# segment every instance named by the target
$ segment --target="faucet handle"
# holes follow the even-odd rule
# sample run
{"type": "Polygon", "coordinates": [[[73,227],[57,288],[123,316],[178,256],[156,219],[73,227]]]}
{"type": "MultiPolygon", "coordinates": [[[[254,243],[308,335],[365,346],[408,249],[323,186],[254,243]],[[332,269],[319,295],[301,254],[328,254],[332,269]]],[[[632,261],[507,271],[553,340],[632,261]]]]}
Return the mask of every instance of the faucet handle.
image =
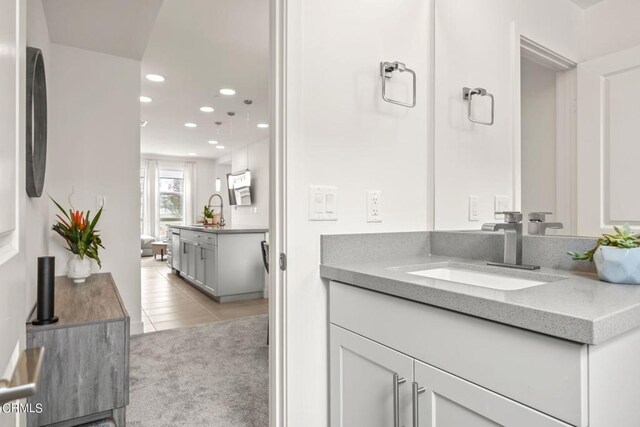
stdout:
{"type": "Polygon", "coordinates": [[[501,211],[499,212],[495,212],[495,214],[504,214],[504,219],[506,223],[519,223],[522,221],[523,217],[522,213],[518,211],[501,211]]]}
{"type": "Polygon", "coordinates": [[[545,222],[546,218],[546,215],[551,215],[554,213],[550,212],[532,212],[528,214],[528,217],[529,221],[536,222],[545,222]]]}

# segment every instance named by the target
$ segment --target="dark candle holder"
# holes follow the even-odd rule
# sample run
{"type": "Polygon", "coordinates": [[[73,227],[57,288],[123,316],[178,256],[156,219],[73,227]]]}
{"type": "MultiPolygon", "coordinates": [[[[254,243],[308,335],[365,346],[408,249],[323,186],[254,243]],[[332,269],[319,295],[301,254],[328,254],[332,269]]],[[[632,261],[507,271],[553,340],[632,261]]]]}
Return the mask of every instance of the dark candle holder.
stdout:
{"type": "Polygon", "coordinates": [[[55,257],[48,256],[38,257],[37,286],[37,314],[36,319],[32,321],[32,325],[46,325],[58,322],[58,317],[54,315],[55,285],[55,257]]]}

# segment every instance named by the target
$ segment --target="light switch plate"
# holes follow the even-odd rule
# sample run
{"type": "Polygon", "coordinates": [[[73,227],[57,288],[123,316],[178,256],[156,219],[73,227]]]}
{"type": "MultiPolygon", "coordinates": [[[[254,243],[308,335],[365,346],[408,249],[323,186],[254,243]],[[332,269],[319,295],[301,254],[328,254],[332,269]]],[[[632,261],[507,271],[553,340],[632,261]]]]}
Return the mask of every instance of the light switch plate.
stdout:
{"type": "Polygon", "coordinates": [[[378,222],[382,222],[383,218],[382,213],[382,207],[381,190],[370,190],[366,192],[367,198],[367,222],[371,223],[378,222]]]}
{"type": "Polygon", "coordinates": [[[106,199],[105,196],[101,195],[98,195],[96,198],[96,206],[98,210],[102,207],[104,211],[106,199]]]}
{"type": "Polygon", "coordinates": [[[479,208],[479,196],[474,195],[470,195],[469,198],[469,213],[468,217],[469,221],[479,221],[480,217],[479,208]]]}
{"type": "MultiPolygon", "coordinates": [[[[508,211],[510,210],[509,205],[509,197],[507,196],[495,195],[494,202],[494,212],[501,212],[508,211]]],[[[497,219],[503,220],[504,218],[505,217],[501,214],[494,214],[494,218],[497,219]]]]}
{"type": "Polygon", "coordinates": [[[309,185],[309,221],[333,221],[337,220],[337,206],[338,202],[337,197],[337,187],[331,186],[309,185]]]}

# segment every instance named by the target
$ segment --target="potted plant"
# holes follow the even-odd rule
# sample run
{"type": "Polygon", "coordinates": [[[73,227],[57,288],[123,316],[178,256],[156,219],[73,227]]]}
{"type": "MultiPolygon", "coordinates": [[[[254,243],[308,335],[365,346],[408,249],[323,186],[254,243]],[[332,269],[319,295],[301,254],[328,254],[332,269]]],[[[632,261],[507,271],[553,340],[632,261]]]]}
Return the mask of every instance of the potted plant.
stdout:
{"type": "Polygon", "coordinates": [[[574,252],[568,252],[575,260],[587,260],[591,262],[595,262],[598,275],[601,280],[613,283],[626,284],[640,284],[640,234],[632,232],[628,224],[621,227],[614,227],[616,234],[605,234],[596,240],[596,246],[592,249],[584,253],[574,252]]]}
{"type": "Polygon", "coordinates": [[[205,205],[203,211],[203,223],[206,225],[214,225],[214,223],[216,212],[207,205],[205,205]]]}
{"type": "Polygon", "coordinates": [[[91,275],[91,259],[93,259],[101,269],[101,262],[99,256],[99,248],[104,248],[98,231],[96,227],[102,212],[102,208],[99,209],[95,217],[91,218],[90,211],[86,213],[71,209],[66,210],[52,198],[53,201],[64,216],[56,215],[58,221],[53,225],[52,230],[59,234],[63,238],[67,244],[67,249],[73,254],[67,263],[68,269],[67,276],[76,283],[84,283],[86,279],[91,275]]]}

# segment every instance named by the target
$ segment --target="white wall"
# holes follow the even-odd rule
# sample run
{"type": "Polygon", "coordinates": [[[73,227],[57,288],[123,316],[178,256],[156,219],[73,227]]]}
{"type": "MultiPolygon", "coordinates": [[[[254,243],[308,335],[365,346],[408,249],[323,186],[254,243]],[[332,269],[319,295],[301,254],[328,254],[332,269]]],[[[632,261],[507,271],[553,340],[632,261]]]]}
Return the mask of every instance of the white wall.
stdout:
{"type": "Polygon", "coordinates": [[[252,185],[252,206],[234,206],[232,209],[232,222],[234,226],[255,226],[269,228],[269,139],[264,140],[250,144],[242,148],[233,151],[231,155],[231,172],[238,172],[247,169],[251,169],[252,185]]]}
{"type": "Polygon", "coordinates": [[[640,45],[640,27],[637,22],[640,15],[640,2],[636,0],[606,0],[585,10],[582,26],[582,60],[593,59],[604,55],[640,45]]]}
{"type": "Polygon", "coordinates": [[[494,221],[494,195],[510,196],[513,206],[519,162],[514,148],[515,132],[519,127],[516,115],[516,94],[514,82],[519,71],[515,64],[519,62],[520,51],[513,27],[525,36],[566,57],[576,60],[580,57],[580,44],[579,31],[583,10],[570,1],[546,0],[515,0],[511,1],[493,0],[448,0],[436,2],[436,31],[435,182],[435,229],[451,229],[480,228],[481,223],[494,221]],[[495,122],[493,126],[473,124],[467,120],[467,103],[461,99],[463,86],[484,87],[495,96],[495,122]],[[475,222],[468,221],[468,195],[480,196],[480,220],[475,222]]]}
{"type": "Polygon", "coordinates": [[[219,193],[223,199],[224,203],[224,208],[223,212],[225,220],[227,225],[233,225],[233,217],[232,208],[229,203],[228,186],[226,177],[228,173],[231,173],[230,157],[229,155],[228,163],[219,163],[217,160],[215,167],[215,174],[217,178],[220,178],[221,182],[221,188],[219,193]]]}
{"type": "MultiPolygon", "coordinates": [[[[429,90],[432,1],[414,0],[289,0],[287,8],[286,39],[287,52],[286,179],[287,248],[288,262],[286,290],[287,370],[287,425],[314,427],[328,425],[327,354],[327,283],[319,278],[320,234],[416,230],[427,230],[427,128],[430,97],[429,90]],[[418,73],[418,102],[416,108],[409,109],[384,102],[381,98],[379,64],[380,60],[401,61],[418,73]],[[309,222],[308,217],[308,188],[310,184],[338,186],[338,220],[331,222],[309,222]],[[382,190],[384,223],[366,223],[365,190],[382,190]]],[[[401,87],[397,92],[409,93],[407,86],[397,74],[392,83],[401,87]]]]}
{"type": "MultiPolygon", "coordinates": [[[[140,147],[139,143],[140,133],[139,122],[140,62],[108,55],[55,44],[51,44],[51,59],[49,65],[53,78],[49,80],[49,141],[55,149],[50,149],[47,176],[49,194],[64,205],[73,187],[72,203],[76,209],[96,211],[96,199],[99,194],[106,198],[105,210],[98,226],[106,249],[101,250],[102,271],[112,273],[131,318],[131,332],[141,331],[140,310],[140,250],[138,221],[130,220],[139,217],[140,204],[139,183],[140,147]]],[[[68,254],[63,245],[60,237],[51,233],[50,253],[56,257],[56,274],[65,274],[68,254]]],[[[51,207],[50,224],[54,212],[51,207]]]]}
{"type": "MultiPolygon", "coordinates": [[[[533,62],[529,60],[523,59],[521,65],[521,117],[522,175],[522,212],[533,212],[538,211],[557,212],[556,207],[556,72],[533,62]]],[[[549,216],[547,220],[552,221],[555,217],[549,216]]]]}

